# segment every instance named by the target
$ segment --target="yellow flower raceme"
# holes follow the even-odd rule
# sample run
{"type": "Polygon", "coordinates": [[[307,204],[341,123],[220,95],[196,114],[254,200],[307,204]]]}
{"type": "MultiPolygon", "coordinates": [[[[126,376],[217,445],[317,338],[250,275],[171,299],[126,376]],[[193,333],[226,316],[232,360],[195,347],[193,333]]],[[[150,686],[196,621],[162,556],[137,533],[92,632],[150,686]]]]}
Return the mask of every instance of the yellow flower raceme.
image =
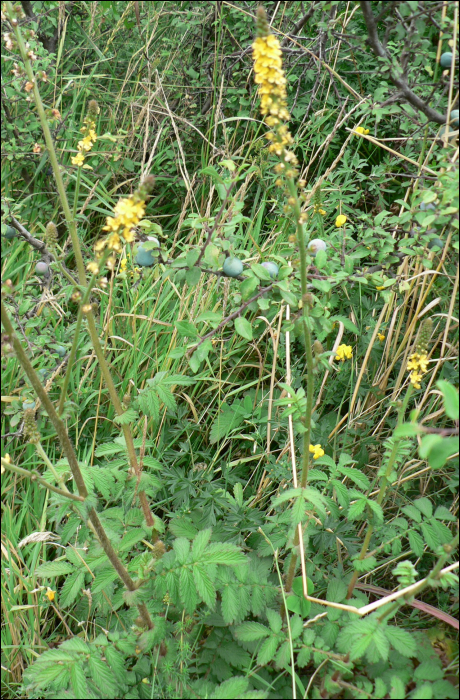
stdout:
{"type": "Polygon", "coordinates": [[[343,362],[347,359],[352,359],[353,355],[352,347],[344,344],[342,344],[337,348],[336,355],[335,359],[338,361],[342,361],[343,362]]]}
{"type": "Polygon", "coordinates": [[[347,217],[346,216],[341,214],[342,215],[337,216],[336,221],[335,223],[336,227],[340,227],[344,225],[346,223],[347,219],[347,217]]]}
{"type": "Polygon", "coordinates": [[[365,128],[361,126],[357,126],[354,130],[359,133],[362,134],[366,135],[369,134],[369,129],[365,129],[365,128]]]}
{"type": "Polygon", "coordinates": [[[80,151],[77,155],[71,158],[71,163],[74,165],[80,166],[83,165],[84,161],[84,157],[82,153],[80,151]]]}
{"type": "Polygon", "coordinates": [[[421,381],[428,370],[428,358],[426,354],[416,352],[411,354],[408,361],[407,368],[408,371],[411,371],[410,378],[411,384],[417,389],[421,389],[421,381]]]}
{"type": "Polygon", "coordinates": [[[313,455],[313,459],[317,459],[323,456],[324,456],[325,453],[320,444],[312,445],[310,443],[309,449],[310,453],[314,454],[313,455]]]}

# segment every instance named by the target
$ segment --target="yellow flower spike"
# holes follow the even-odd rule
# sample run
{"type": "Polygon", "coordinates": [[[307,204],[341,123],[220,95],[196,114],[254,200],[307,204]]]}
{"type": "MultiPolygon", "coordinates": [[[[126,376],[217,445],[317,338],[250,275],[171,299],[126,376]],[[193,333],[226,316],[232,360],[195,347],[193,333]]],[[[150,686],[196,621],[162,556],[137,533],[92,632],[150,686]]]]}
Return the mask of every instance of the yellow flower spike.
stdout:
{"type": "Polygon", "coordinates": [[[314,454],[313,455],[313,459],[317,459],[323,456],[324,456],[325,453],[320,444],[312,445],[310,443],[309,449],[310,453],[314,454]]]}
{"type": "Polygon", "coordinates": [[[344,225],[346,223],[347,219],[347,217],[346,216],[341,214],[342,215],[337,216],[335,223],[336,227],[340,227],[344,225]]]}
{"type": "Polygon", "coordinates": [[[353,355],[352,347],[344,344],[341,344],[337,349],[335,358],[337,361],[341,361],[343,362],[347,359],[352,359],[353,355]]]}
{"type": "Polygon", "coordinates": [[[56,592],[51,589],[52,588],[47,587],[46,598],[47,596],[50,602],[54,601],[55,595],[56,592]]]}

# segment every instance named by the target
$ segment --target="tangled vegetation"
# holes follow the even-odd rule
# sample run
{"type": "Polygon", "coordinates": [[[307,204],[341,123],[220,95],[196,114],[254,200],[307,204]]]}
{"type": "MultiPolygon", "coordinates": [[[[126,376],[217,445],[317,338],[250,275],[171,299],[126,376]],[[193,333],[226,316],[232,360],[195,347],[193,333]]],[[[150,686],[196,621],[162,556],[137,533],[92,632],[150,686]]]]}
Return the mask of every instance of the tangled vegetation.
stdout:
{"type": "Polygon", "coordinates": [[[238,2],[110,2],[4,2],[2,13],[2,694],[9,698],[445,698],[458,697],[457,593],[458,501],[458,5],[453,2],[238,2]]]}

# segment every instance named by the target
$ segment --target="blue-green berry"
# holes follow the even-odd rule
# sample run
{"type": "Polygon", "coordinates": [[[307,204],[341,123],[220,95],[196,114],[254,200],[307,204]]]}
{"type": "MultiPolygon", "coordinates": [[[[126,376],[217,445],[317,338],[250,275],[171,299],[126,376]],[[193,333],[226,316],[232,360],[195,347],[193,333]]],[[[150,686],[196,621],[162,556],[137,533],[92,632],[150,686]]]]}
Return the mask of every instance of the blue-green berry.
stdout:
{"type": "Polygon", "coordinates": [[[36,402],[32,400],[25,400],[22,405],[23,410],[34,409],[35,409],[36,405],[36,402]]]}
{"type": "Polygon", "coordinates": [[[454,128],[458,129],[459,127],[459,110],[452,110],[450,114],[450,123],[454,128]]]}
{"type": "Polygon", "coordinates": [[[60,356],[58,357],[63,357],[66,355],[67,351],[65,347],[61,346],[57,346],[55,349],[56,353],[60,356]]]}
{"type": "Polygon", "coordinates": [[[453,56],[452,52],[445,52],[441,55],[440,60],[440,64],[442,68],[447,69],[451,67],[452,63],[453,56]]]}
{"type": "Polygon", "coordinates": [[[423,211],[430,210],[436,210],[436,207],[434,203],[432,202],[428,203],[422,202],[421,201],[419,209],[423,211]]]}
{"type": "Polygon", "coordinates": [[[308,250],[309,254],[315,257],[317,253],[321,250],[325,251],[327,247],[326,242],[321,239],[314,239],[309,242],[308,246],[308,250]]]}
{"type": "Polygon", "coordinates": [[[438,237],[437,237],[433,239],[428,243],[428,249],[433,250],[431,249],[438,248],[442,250],[444,247],[444,242],[438,237]]]}
{"type": "Polygon", "coordinates": [[[243,263],[237,258],[233,257],[229,257],[224,261],[223,266],[223,270],[224,274],[228,277],[236,278],[236,277],[240,276],[243,271],[243,263]]]}
{"type": "Polygon", "coordinates": [[[48,264],[43,261],[41,261],[36,264],[35,269],[35,273],[39,276],[45,276],[48,274],[49,268],[48,264]]]}
{"type": "Polygon", "coordinates": [[[139,265],[143,267],[145,266],[149,267],[155,264],[156,260],[155,256],[157,252],[156,249],[160,247],[158,239],[149,235],[148,241],[139,244],[137,248],[137,252],[135,258],[135,262],[139,265]],[[144,247],[146,242],[150,242],[154,244],[154,246],[151,250],[149,246],[148,250],[144,247]]]}
{"type": "Polygon", "coordinates": [[[15,229],[12,226],[8,225],[4,234],[4,237],[9,240],[10,240],[16,237],[17,233],[15,229]]]}
{"type": "Polygon", "coordinates": [[[40,368],[37,373],[41,380],[41,381],[45,381],[49,375],[49,371],[47,369],[43,368],[40,368]]]}
{"type": "Polygon", "coordinates": [[[278,265],[273,262],[267,261],[268,262],[264,262],[260,265],[266,269],[272,279],[277,277],[279,272],[279,269],[278,265]]]}

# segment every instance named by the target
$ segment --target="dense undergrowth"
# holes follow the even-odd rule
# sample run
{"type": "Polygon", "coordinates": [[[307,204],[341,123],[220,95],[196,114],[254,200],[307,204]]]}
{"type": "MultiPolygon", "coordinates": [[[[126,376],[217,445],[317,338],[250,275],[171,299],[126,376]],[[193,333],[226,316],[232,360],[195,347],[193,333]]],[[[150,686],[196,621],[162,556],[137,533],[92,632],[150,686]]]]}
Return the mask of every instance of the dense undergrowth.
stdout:
{"type": "Polygon", "coordinates": [[[441,698],[458,696],[457,596],[458,438],[458,6],[452,2],[266,2],[269,29],[260,10],[257,23],[262,62],[253,66],[256,2],[111,2],[40,2],[2,5],[2,492],[2,693],[5,697],[56,698],[441,698]],[[281,42],[283,64],[264,43],[267,34],[281,42]],[[285,89],[290,121],[283,112],[285,89]]]}

